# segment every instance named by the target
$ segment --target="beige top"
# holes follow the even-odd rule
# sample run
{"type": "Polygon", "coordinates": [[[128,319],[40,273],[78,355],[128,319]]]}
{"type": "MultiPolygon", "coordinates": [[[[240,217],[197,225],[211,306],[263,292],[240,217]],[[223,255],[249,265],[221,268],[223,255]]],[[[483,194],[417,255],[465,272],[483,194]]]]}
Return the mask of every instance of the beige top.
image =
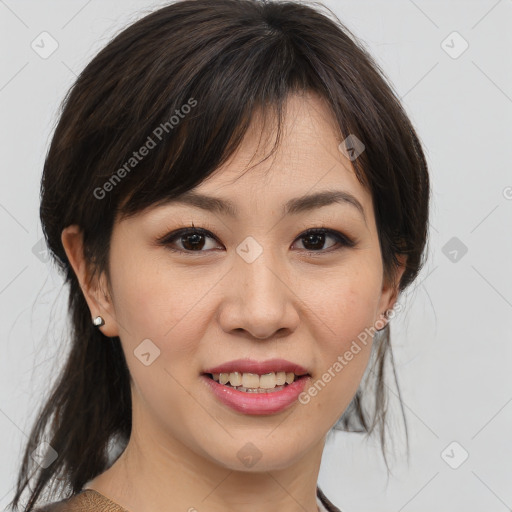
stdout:
{"type": "MultiPolygon", "coordinates": [[[[92,489],[85,489],[70,498],[45,505],[41,507],[34,509],[34,512],[130,512],[97,491],[92,489]]],[[[320,490],[317,496],[317,501],[319,512],[342,512],[330,503],[320,490]],[[325,504],[321,501],[324,500],[325,504]]]]}

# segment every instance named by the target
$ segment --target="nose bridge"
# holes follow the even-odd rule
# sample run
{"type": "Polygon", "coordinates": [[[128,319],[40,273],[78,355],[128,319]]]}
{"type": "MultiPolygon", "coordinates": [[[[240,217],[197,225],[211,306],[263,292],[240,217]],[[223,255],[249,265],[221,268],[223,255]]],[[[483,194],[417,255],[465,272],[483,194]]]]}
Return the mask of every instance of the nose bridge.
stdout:
{"type": "Polygon", "coordinates": [[[281,292],[282,284],[277,276],[285,274],[276,252],[270,247],[270,243],[265,244],[263,237],[259,237],[259,242],[254,236],[249,236],[237,246],[236,250],[238,257],[234,269],[237,274],[237,280],[239,279],[247,296],[251,299],[258,300],[260,296],[268,302],[276,299],[281,300],[277,297],[281,292]]]}
{"type": "Polygon", "coordinates": [[[259,241],[255,237],[249,236],[238,245],[236,249],[237,254],[232,270],[232,274],[230,282],[232,303],[224,312],[224,328],[229,330],[242,328],[257,338],[267,338],[282,328],[295,329],[298,316],[290,302],[289,290],[286,284],[284,264],[279,258],[279,254],[270,247],[270,237],[266,237],[267,243],[263,241],[263,235],[259,241]]]}

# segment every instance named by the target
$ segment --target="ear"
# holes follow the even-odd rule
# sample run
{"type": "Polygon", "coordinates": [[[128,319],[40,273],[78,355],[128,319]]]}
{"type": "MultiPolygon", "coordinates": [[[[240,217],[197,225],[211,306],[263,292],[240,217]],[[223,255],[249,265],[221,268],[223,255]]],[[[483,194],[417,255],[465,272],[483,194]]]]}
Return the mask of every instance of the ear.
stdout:
{"type": "Polygon", "coordinates": [[[118,336],[119,333],[112,301],[108,292],[107,279],[103,271],[99,277],[91,278],[87,264],[84,257],[83,246],[83,233],[78,225],[70,225],[63,230],[61,234],[61,241],[69,261],[76,275],[85,298],[89,307],[91,315],[91,323],[96,316],[102,316],[105,322],[103,326],[99,327],[104,335],[111,337],[118,336]]]}
{"type": "Polygon", "coordinates": [[[397,255],[397,259],[399,260],[399,265],[396,267],[394,281],[385,277],[384,276],[380,302],[379,300],[379,307],[377,314],[376,325],[377,323],[383,328],[389,321],[385,314],[393,308],[398,298],[400,280],[406,268],[407,255],[397,255]]]}

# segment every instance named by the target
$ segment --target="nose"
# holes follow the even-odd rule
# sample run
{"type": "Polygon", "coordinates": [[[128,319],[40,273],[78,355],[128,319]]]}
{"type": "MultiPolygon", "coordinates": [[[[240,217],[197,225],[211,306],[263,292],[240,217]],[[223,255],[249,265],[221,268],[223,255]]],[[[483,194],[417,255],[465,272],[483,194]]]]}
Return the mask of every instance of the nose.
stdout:
{"type": "Polygon", "coordinates": [[[247,337],[262,340],[272,338],[279,338],[290,334],[297,329],[300,319],[298,308],[301,302],[294,291],[287,277],[289,273],[283,263],[279,263],[269,250],[264,250],[254,261],[249,262],[237,256],[231,270],[224,280],[225,290],[218,317],[221,328],[228,333],[242,333],[247,337]]]}

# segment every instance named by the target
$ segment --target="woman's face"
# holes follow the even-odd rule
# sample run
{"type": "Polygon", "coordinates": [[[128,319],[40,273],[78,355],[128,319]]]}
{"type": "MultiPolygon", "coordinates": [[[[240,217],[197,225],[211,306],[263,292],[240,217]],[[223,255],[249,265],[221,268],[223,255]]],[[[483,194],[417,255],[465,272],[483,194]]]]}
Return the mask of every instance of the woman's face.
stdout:
{"type": "MultiPolygon", "coordinates": [[[[101,330],[111,337],[119,334],[133,381],[134,424],[142,440],[151,436],[160,446],[171,449],[177,445],[219,465],[232,469],[261,471],[288,467],[319,445],[353,398],[368,362],[372,339],[366,333],[393,304],[395,290],[383,281],[383,268],[371,197],[356,178],[349,160],[339,149],[330,112],[317,96],[290,97],[282,141],[275,156],[240,176],[245,168],[267,154],[275,139],[260,140],[259,124],[255,123],[237,153],[193,192],[209,197],[210,210],[179,201],[161,205],[114,224],[110,251],[111,303],[92,313],[103,315],[107,324],[101,330]],[[204,372],[241,358],[261,362],[279,358],[300,366],[310,375],[293,385],[299,389],[293,394],[286,388],[274,396],[238,391],[212,381],[204,372]],[[303,200],[333,190],[339,193],[339,201],[303,200]],[[192,225],[204,231],[171,237],[172,232],[192,225]],[[323,233],[303,235],[312,228],[330,230],[323,233]],[[223,202],[232,204],[231,213],[217,207],[223,202]],[[302,200],[287,211],[287,203],[302,200]],[[226,401],[218,397],[227,395],[233,398],[226,401]],[[250,161],[260,143],[256,158],[250,161]]],[[[262,378],[260,385],[275,386],[272,375],[262,378]]],[[[243,377],[247,386],[259,385],[254,376],[243,377]]],[[[270,373],[268,367],[248,373],[270,373]]]]}

